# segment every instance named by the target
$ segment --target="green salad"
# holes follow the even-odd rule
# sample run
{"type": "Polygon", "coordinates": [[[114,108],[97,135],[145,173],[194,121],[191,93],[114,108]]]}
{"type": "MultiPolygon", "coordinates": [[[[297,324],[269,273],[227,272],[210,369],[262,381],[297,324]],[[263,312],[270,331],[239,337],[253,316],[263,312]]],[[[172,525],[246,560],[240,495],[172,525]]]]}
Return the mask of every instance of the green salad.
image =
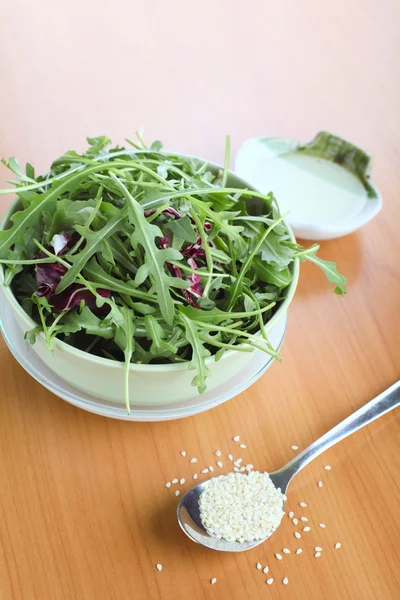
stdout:
{"type": "Polygon", "coordinates": [[[126,406],[129,412],[128,378],[130,364],[185,363],[196,372],[192,383],[201,394],[205,391],[208,372],[207,359],[213,355],[217,361],[227,350],[252,351],[255,347],[279,359],[266,336],[265,325],[285,298],[293,276],[293,266],[296,259],[312,261],[322,269],[338,294],[345,294],[346,279],[337,272],[335,263],[321,260],[317,255],[318,244],[305,249],[292,240],[272,192],[267,195],[229,185],[229,137],[227,141],[224,169],[217,170],[201,160],[162,151],[160,141],[147,148],[139,134],[137,144],[128,140],[130,148],[112,147],[108,137],[88,138],[89,148],[82,154],[70,151],[54,161],[48,174],[37,176],[29,163],[24,173],[15,158],[3,161],[16,175],[15,187],[1,192],[18,194],[19,206],[0,235],[0,261],[4,269],[4,285],[10,286],[24,309],[38,325],[25,336],[32,344],[41,332],[50,351],[55,337],[86,352],[125,363],[126,406]]]}

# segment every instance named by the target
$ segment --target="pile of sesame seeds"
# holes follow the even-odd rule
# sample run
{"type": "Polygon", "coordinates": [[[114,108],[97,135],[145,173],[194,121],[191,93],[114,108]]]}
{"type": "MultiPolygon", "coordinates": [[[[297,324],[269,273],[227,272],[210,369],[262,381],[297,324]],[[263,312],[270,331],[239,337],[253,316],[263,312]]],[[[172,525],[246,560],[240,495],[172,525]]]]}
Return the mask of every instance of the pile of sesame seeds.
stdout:
{"type": "Polygon", "coordinates": [[[199,502],[200,516],[204,526],[209,535],[229,541],[252,541],[265,538],[275,531],[279,525],[283,515],[283,503],[286,498],[277,489],[267,473],[252,471],[246,475],[239,473],[232,473],[211,479],[200,496],[199,502]]]}

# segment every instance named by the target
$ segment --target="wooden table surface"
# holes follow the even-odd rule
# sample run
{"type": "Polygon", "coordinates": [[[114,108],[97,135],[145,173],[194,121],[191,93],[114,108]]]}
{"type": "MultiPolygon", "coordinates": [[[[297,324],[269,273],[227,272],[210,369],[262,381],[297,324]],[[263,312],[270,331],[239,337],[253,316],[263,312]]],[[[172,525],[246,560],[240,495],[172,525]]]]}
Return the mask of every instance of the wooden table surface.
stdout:
{"type": "MultiPolygon", "coordinates": [[[[400,377],[400,191],[399,146],[400,142],[399,3],[394,0],[349,0],[321,5],[317,0],[250,3],[204,0],[201,10],[182,0],[138,2],[115,0],[99,9],[96,0],[32,3],[4,0],[0,25],[0,82],[0,155],[15,154],[44,168],[67,148],[82,147],[85,135],[109,134],[119,141],[143,123],[150,137],[165,139],[167,147],[222,160],[224,133],[232,134],[234,150],[244,139],[256,135],[284,135],[307,141],[321,128],[336,132],[365,147],[374,157],[373,180],[383,193],[384,211],[371,223],[354,235],[322,244],[321,256],[336,261],[350,281],[346,298],[334,296],[321,273],[310,265],[302,266],[299,287],[289,313],[289,326],[282,352],[284,363],[275,365],[246,392],[210,412],[179,421],[145,424],[110,420],[84,412],[59,399],[38,384],[16,362],[1,340],[0,350],[0,600],[158,600],[202,599],[393,600],[400,597],[400,426],[399,413],[394,411],[330,450],[301,472],[290,487],[287,509],[307,517],[312,530],[297,541],[288,517],[274,536],[257,550],[235,555],[214,553],[191,543],[177,527],[175,488],[185,490],[193,484],[192,474],[217,461],[213,451],[222,450],[225,470],[229,451],[260,469],[276,469],[294,456],[293,444],[301,449],[400,377]],[[273,585],[265,585],[266,575],[254,568],[257,562],[268,566],[273,585]],[[166,489],[165,481],[185,477],[186,484],[166,489]],[[292,551],[279,562],[273,555],[286,546],[292,551]],[[241,450],[231,439],[237,433],[248,448],[241,450]],[[314,558],[314,546],[322,546],[322,557],[314,558]]],[[[2,213],[12,197],[0,197],[2,213]]],[[[9,176],[0,169],[0,188],[9,176]]]]}

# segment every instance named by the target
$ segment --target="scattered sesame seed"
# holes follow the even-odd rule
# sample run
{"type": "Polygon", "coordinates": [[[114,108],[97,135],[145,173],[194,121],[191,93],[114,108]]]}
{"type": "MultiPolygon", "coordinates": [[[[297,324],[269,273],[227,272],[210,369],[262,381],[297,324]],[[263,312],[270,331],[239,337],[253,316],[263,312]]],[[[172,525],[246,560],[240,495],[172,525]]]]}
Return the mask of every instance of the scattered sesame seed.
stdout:
{"type": "Polygon", "coordinates": [[[169,481],[164,485],[168,488],[172,487],[171,486],[171,482],[169,481]]]}
{"type": "Polygon", "coordinates": [[[198,458],[194,457],[190,459],[191,464],[192,463],[196,463],[197,461],[197,459],[198,458]]]}
{"type": "Polygon", "coordinates": [[[307,518],[303,516],[299,519],[304,522],[308,522],[308,518],[307,518]]]}
{"type": "Polygon", "coordinates": [[[281,559],[283,558],[281,554],[277,553],[275,553],[275,557],[279,560],[283,560],[281,559]]]}
{"type": "Polygon", "coordinates": [[[245,449],[248,447],[244,444],[242,442],[239,446],[240,448],[245,449]]]}
{"type": "Polygon", "coordinates": [[[308,526],[307,526],[303,528],[303,531],[306,532],[310,531],[311,528],[308,526]]]}
{"type": "Polygon", "coordinates": [[[268,573],[269,569],[268,565],[267,567],[266,565],[263,569],[263,573],[265,574],[268,573]]]}
{"type": "Polygon", "coordinates": [[[282,551],[284,554],[290,554],[290,550],[287,548],[283,548],[282,551]]]}
{"type": "Polygon", "coordinates": [[[244,472],[246,471],[246,467],[244,466],[243,466],[239,468],[239,472],[244,472]]]}
{"type": "Polygon", "coordinates": [[[262,568],[261,562],[260,564],[259,561],[256,565],[256,569],[261,570],[262,568]]]}
{"type": "Polygon", "coordinates": [[[325,467],[324,465],[324,469],[328,471],[331,470],[331,466],[330,465],[326,465],[325,467]]]}
{"type": "Polygon", "coordinates": [[[295,552],[296,555],[298,555],[302,553],[302,548],[298,548],[295,552]]]}
{"type": "Polygon", "coordinates": [[[317,485],[321,488],[323,486],[323,482],[322,481],[318,481],[317,485]]]}
{"type": "Polygon", "coordinates": [[[234,465],[239,467],[240,466],[243,459],[241,458],[237,458],[239,459],[235,460],[233,464],[234,464],[234,465]]]}
{"type": "Polygon", "coordinates": [[[295,512],[291,511],[288,513],[288,517],[292,519],[294,517],[294,513],[295,512]]]}
{"type": "Polygon", "coordinates": [[[246,469],[249,473],[254,467],[254,465],[252,464],[248,464],[245,467],[245,471],[246,469]]]}
{"type": "Polygon", "coordinates": [[[269,586],[270,585],[274,582],[274,579],[272,578],[270,578],[266,580],[266,582],[269,586]]]}
{"type": "Polygon", "coordinates": [[[235,442],[239,442],[240,441],[240,437],[241,436],[237,435],[233,437],[233,441],[235,442]]]}
{"type": "Polygon", "coordinates": [[[299,532],[295,532],[294,535],[297,539],[300,539],[301,538],[301,534],[299,532]]]}
{"type": "Polygon", "coordinates": [[[286,585],[287,585],[289,580],[288,581],[288,577],[284,577],[282,581],[283,584],[286,585]]]}
{"type": "Polygon", "coordinates": [[[156,567],[158,571],[162,571],[162,564],[158,563],[157,565],[156,563],[156,567]]]}
{"type": "Polygon", "coordinates": [[[314,548],[315,552],[322,552],[322,548],[318,546],[317,546],[314,548]]]}
{"type": "Polygon", "coordinates": [[[325,527],[326,529],[326,525],[324,523],[320,523],[319,526],[324,529],[325,527]]]}
{"type": "Polygon", "coordinates": [[[315,558],[319,558],[321,556],[321,552],[316,552],[314,556],[315,558]]]}
{"type": "Polygon", "coordinates": [[[178,483],[178,479],[177,478],[173,478],[175,479],[172,479],[172,484],[177,484],[178,483]]]}
{"type": "Polygon", "coordinates": [[[216,463],[219,468],[222,468],[223,466],[223,462],[221,461],[217,461],[217,463],[216,463]]]}
{"type": "Polygon", "coordinates": [[[293,445],[291,446],[292,450],[297,450],[300,448],[296,445],[293,445]]]}
{"type": "Polygon", "coordinates": [[[180,484],[183,485],[185,482],[185,478],[181,478],[180,480],[180,484]]]}
{"type": "Polygon", "coordinates": [[[205,474],[209,472],[209,469],[208,468],[204,468],[201,472],[201,473],[205,474]]]}
{"type": "Polygon", "coordinates": [[[303,508],[307,507],[307,504],[305,502],[301,502],[300,501],[299,506],[303,508]]]}
{"type": "Polygon", "coordinates": [[[235,472],[239,472],[240,469],[238,468],[240,467],[234,466],[233,469],[235,472]]]}
{"type": "Polygon", "coordinates": [[[181,492],[179,491],[181,490],[176,490],[175,492],[175,496],[179,496],[181,492]]]}
{"type": "Polygon", "coordinates": [[[184,457],[186,457],[186,452],[187,451],[183,450],[179,453],[184,457]]]}
{"type": "Polygon", "coordinates": [[[210,582],[212,585],[216,583],[217,581],[217,580],[215,577],[211,579],[210,582]]]}
{"type": "Polygon", "coordinates": [[[341,543],[339,542],[337,542],[334,547],[335,549],[339,549],[341,547],[341,543]]]}
{"type": "Polygon", "coordinates": [[[213,472],[214,470],[214,468],[211,464],[208,468],[210,472],[213,472]]]}
{"type": "Polygon", "coordinates": [[[232,461],[233,459],[233,458],[232,454],[228,454],[228,460],[232,461]]]}
{"type": "Polygon", "coordinates": [[[193,474],[193,479],[197,480],[196,479],[198,478],[198,474],[196,473],[193,474]]]}
{"type": "Polygon", "coordinates": [[[220,450],[216,450],[215,453],[216,456],[219,457],[223,454],[221,452],[220,450]]]}
{"type": "Polygon", "coordinates": [[[293,525],[297,526],[298,524],[298,520],[299,519],[295,518],[292,520],[293,525]]]}

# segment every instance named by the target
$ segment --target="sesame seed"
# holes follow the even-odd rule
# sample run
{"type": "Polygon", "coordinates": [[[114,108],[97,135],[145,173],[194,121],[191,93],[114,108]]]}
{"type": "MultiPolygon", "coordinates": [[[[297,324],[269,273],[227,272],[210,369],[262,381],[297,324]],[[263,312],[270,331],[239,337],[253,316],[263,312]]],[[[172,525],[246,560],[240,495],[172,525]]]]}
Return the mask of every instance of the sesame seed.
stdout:
{"type": "Polygon", "coordinates": [[[294,451],[299,449],[300,448],[296,445],[292,445],[291,447],[293,451],[294,449],[294,451]]]}
{"type": "Polygon", "coordinates": [[[303,531],[306,532],[310,531],[310,527],[308,526],[307,526],[303,528],[303,531]]]}
{"type": "Polygon", "coordinates": [[[186,457],[186,452],[187,451],[183,450],[179,453],[184,457],[186,457]]]}
{"type": "Polygon", "coordinates": [[[246,471],[246,467],[243,466],[239,468],[239,472],[245,472],[246,471]]]}
{"type": "Polygon", "coordinates": [[[175,496],[179,496],[181,492],[179,491],[181,490],[176,490],[175,492],[175,496]]]}
{"type": "Polygon", "coordinates": [[[223,454],[221,452],[220,450],[216,450],[215,453],[216,456],[219,457],[223,454]]]}
{"type": "Polygon", "coordinates": [[[304,517],[303,515],[300,519],[302,520],[300,521],[307,522],[308,522],[308,518],[304,517]]]}
{"type": "Polygon", "coordinates": [[[261,562],[260,564],[259,561],[256,565],[256,569],[261,570],[262,568],[261,562]]]}
{"type": "Polygon", "coordinates": [[[302,553],[302,548],[298,548],[295,552],[296,555],[298,555],[302,553]]]}
{"type": "Polygon", "coordinates": [[[210,472],[213,472],[214,471],[214,467],[210,465],[208,468],[210,472]]]}
{"type": "Polygon", "coordinates": [[[307,504],[305,502],[301,502],[300,501],[299,506],[303,508],[307,507],[307,504]]]}
{"type": "Polygon", "coordinates": [[[211,579],[210,582],[212,585],[216,583],[217,581],[217,580],[215,577],[211,579]]]}
{"type": "Polygon", "coordinates": [[[317,485],[321,488],[323,486],[323,482],[322,481],[318,481],[317,485]]]}
{"type": "Polygon", "coordinates": [[[326,529],[326,525],[324,523],[320,523],[319,526],[324,529],[325,527],[326,529]]]}
{"type": "Polygon", "coordinates": [[[322,552],[322,548],[318,546],[317,546],[314,548],[315,552],[322,552]]]}
{"type": "Polygon", "coordinates": [[[169,481],[164,485],[168,488],[172,487],[171,486],[171,482],[169,481]]]}
{"type": "Polygon", "coordinates": [[[240,467],[234,466],[233,469],[235,472],[239,472],[240,469],[238,468],[240,467]]]}
{"type": "Polygon", "coordinates": [[[183,485],[185,482],[185,478],[181,478],[180,480],[180,484],[183,485]]]}
{"type": "Polygon", "coordinates": [[[233,460],[233,458],[232,454],[228,454],[228,460],[231,461],[233,460]]]}
{"type": "Polygon", "coordinates": [[[233,441],[235,442],[239,442],[240,441],[240,437],[241,436],[237,435],[233,437],[233,441]]]}
{"type": "Polygon", "coordinates": [[[282,555],[278,553],[275,553],[275,557],[279,560],[282,560],[282,555]]]}
{"type": "Polygon", "coordinates": [[[328,471],[331,470],[331,466],[330,465],[326,465],[325,467],[324,465],[324,469],[328,471]]]}
{"type": "Polygon", "coordinates": [[[219,461],[216,463],[219,468],[222,468],[223,466],[223,462],[221,461],[219,461]]]}
{"type": "Polygon", "coordinates": [[[248,447],[244,444],[242,442],[239,446],[240,448],[245,449],[248,447]]]}
{"type": "Polygon", "coordinates": [[[287,585],[289,580],[288,579],[287,577],[284,577],[282,581],[283,584],[286,585],[287,585]]]}
{"type": "Polygon", "coordinates": [[[201,473],[205,474],[209,472],[209,469],[208,468],[204,468],[201,472],[201,473]]]}
{"type": "Polygon", "coordinates": [[[289,519],[290,518],[293,518],[294,516],[294,512],[292,511],[291,510],[288,514],[289,519]]]}
{"type": "Polygon", "coordinates": [[[290,554],[290,550],[287,548],[283,548],[282,551],[284,554],[290,554]]]}
{"type": "Polygon", "coordinates": [[[196,479],[198,478],[198,474],[196,473],[193,474],[193,479],[197,480],[196,479]]]}
{"type": "Polygon", "coordinates": [[[191,464],[192,463],[196,463],[197,461],[197,459],[198,458],[194,457],[190,459],[191,464]]]}
{"type": "Polygon", "coordinates": [[[301,538],[301,534],[299,532],[295,532],[294,534],[295,538],[299,539],[301,538]]]}
{"type": "Polygon", "coordinates": [[[263,573],[265,574],[268,573],[269,569],[268,565],[267,567],[266,565],[263,569],[263,573]]]}
{"type": "Polygon", "coordinates": [[[239,467],[240,466],[243,459],[241,458],[237,458],[239,459],[235,460],[233,464],[234,464],[234,465],[239,467]]]}
{"type": "Polygon", "coordinates": [[[178,483],[178,479],[177,478],[173,478],[175,479],[172,479],[172,484],[177,484],[178,483]]]}
{"type": "Polygon", "coordinates": [[[298,522],[298,519],[296,518],[295,517],[292,521],[293,525],[297,526],[298,522]]]}
{"type": "Polygon", "coordinates": [[[156,563],[156,567],[158,571],[162,571],[162,564],[158,563],[157,565],[156,563]]]}
{"type": "Polygon", "coordinates": [[[269,586],[270,585],[274,582],[274,579],[272,578],[270,578],[266,580],[266,582],[269,586]]]}
{"type": "Polygon", "coordinates": [[[335,549],[339,549],[341,547],[341,543],[339,542],[337,542],[334,547],[335,549]]]}
{"type": "Polygon", "coordinates": [[[245,467],[245,471],[246,469],[249,473],[254,467],[254,465],[252,464],[248,464],[245,467]]]}
{"type": "Polygon", "coordinates": [[[314,556],[315,558],[319,558],[321,556],[321,552],[316,552],[314,556]]]}

